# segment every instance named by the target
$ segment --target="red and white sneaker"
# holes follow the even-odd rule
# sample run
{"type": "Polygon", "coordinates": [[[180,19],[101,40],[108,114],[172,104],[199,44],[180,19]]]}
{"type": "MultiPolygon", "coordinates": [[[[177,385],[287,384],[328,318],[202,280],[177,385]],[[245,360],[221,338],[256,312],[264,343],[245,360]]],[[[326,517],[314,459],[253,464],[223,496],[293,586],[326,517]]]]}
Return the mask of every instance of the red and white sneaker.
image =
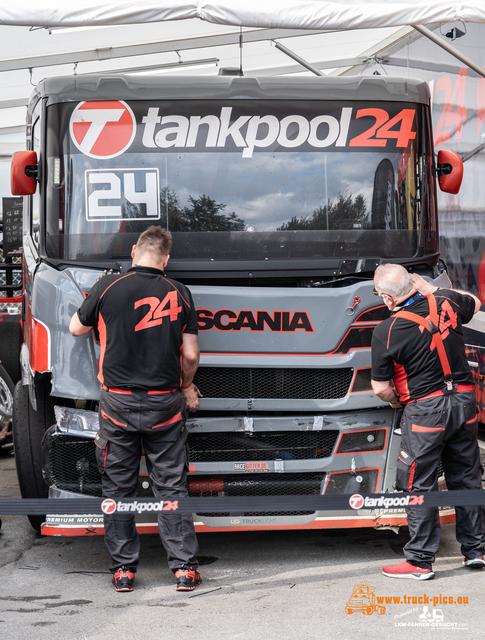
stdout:
{"type": "Polygon", "coordinates": [[[476,558],[470,559],[465,556],[462,563],[464,567],[465,566],[473,568],[483,568],[485,565],[485,560],[483,556],[478,557],[476,558]]]}
{"type": "Polygon", "coordinates": [[[415,566],[406,561],[396,565],[383,567],[382,573],[387,577],[398,578],[403,578],[421,580],[425,580],[432,579],[435,575],[432,569],[424,569],[415,566]]]}

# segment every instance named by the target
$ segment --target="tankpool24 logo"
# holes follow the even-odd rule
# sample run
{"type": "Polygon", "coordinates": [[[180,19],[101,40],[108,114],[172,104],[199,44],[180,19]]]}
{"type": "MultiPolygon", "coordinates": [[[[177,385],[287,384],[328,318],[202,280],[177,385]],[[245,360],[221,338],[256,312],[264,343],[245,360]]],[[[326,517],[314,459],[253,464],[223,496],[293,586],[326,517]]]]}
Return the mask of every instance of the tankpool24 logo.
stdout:
{"type": "Polygon", "coordinates": [[[353,494],[349,499],[349,504],[352,509],[358,510],[364,508],[371,508],[375,507],[388,508],[422,505],[424,501],[424,495],[420,494],[406,495],[401,497],[399,496],[382,495],[375,497],[363,496],[359,494],[353,494]]]}
{"type": "Polygon", "coordinates": [[[178,500],[172,501],[151,501],[149,500],[141,502],[136,500],[130,502],[118,501],[109,498],[105,498],[101,504],[101,509],[104,513],[109,515],[118,512],[135,512],[139,514],[146,512],[178,511],[179,507],[179,503],[178,500]]]}
{"type": "Polygon", "coordinates": [[[82,102],[78,104],[71,115],[70,126],[70,133],[73,143],[83,154],[93,158],[104,159],[113,158],[120,155],[129,148],[135,138],[136,130],[136,119],[130,107],[124,101],[101,101],[97,102],[82,102]]]}

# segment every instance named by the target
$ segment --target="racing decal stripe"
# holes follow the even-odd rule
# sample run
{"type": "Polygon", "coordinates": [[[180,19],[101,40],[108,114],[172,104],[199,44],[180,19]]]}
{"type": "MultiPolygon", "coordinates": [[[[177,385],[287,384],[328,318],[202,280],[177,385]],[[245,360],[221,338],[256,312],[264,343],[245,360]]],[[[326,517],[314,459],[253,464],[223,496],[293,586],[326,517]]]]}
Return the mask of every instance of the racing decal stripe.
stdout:
{"type": "Polygon", "coordinates": [[[125,423],[123,423],[116,420],[110,416],[105,412],[102,409],[101,412],[101,416],[105,419],[107,419],[116,424],[120,426],[125,426],[126,428],[127,424],[125,423]]]}
{"type": "MultiPolygon", "coordinates": [[[[277,531],[315,529],[372,528],[380,525],[387,526],[407,526],[407,521],[404,514],[399,516],[393,516],[385,515],[378,518],[365,518],[357,516],[347,518],[317,517],[313,522],[306,524],[278,525],[229,525],[216,527],[208,526],[201,522],[194,523],[196,533],[263,531],[273,530],[277,531]]],[[[88,537],[105,535],[104,526],[97,523],[93,526],[82,524],[71,524],[60,526],[56,524],[47,523],[41,527],[42,535],[47,536],[88,537]]],[[[157,521],[145,523],[136,523],[136,528],[139,534],[153,534],[158,535],[159,531],[157,521]]],[[[445,512],[440,511],[439,515],[441,524],[455,523],[455,511],[451,509],[445,512]]]]}
{"type": "Polygon", "coordinates": [[[182,415],[181,412],[179,412],[169,420],[165,422],[157,424],[151,428],[153,429],[167,425],[174,423],[182,419],[182,415]]]}

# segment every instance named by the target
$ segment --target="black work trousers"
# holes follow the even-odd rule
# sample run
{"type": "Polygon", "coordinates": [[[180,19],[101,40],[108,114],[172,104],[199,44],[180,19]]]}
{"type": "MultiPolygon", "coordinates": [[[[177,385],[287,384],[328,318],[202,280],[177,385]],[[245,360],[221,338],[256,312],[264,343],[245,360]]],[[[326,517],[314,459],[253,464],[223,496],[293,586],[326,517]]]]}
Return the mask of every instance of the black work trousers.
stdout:
{"type": "MultiPolygon", "coordinates": [[[[100,429],[95,441],[97,460],[102,479],[103,496],[118,500],[136,496],[142,445],[145,451],[147,466],[155,496],[170,498],[187,496],[187,477],[188,465],[187,452],[186,407],[180,391],[159,394],[151,392],[127,392],[121,393],[102,389],[99,408],[99,419],[100,429]]],[[[166,512],[158,515],[159,533],[167,554],[169,567],[174,572],[182,568],[197,568],[198,562],[195,556],[198,547],[192,515],[166,512]]],[[[116,513],[104,515],[105,543],[111,557],[110,571],[114,571],[121,566],[128,567],[135,572],[139,562],[140,543],[136,529],[134,513],[116,513]]]]}
{"type": "MultiPolygon", "coordinates": [[[[398,459],[396,484],[397,488],[404,491],[421,492],[437,490],[437,466],[441,455],[448,490],[482,489],[482,474],[477,437],[478,426],[475,393],[471,391],[456,392],[456,388],[452,392],[444,391],[443,395],[419,400],[406,405],[403,415],[401,451],[398,459]]],[[[410,541],[404,546],[404,553],[407,561],[416,566],[430,568],[438,551],[441,533],[438,508],[406,507],[410,536],[410,541]]],[[[484,555],[484,534],[485,526],[484,509],[480,506],[456,506],[456,537],[461,546],[461,553],[471,559],[484,555]]]]}

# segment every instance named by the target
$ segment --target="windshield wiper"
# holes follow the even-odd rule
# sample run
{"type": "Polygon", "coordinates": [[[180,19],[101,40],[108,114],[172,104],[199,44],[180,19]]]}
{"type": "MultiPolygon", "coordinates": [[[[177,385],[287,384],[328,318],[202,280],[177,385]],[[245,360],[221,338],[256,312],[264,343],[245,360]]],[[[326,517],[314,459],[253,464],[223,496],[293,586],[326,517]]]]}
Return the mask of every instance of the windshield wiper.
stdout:
{"type": "Polygon", "coordinates": [[[354,282],[357,281],[368,282],[372,281],[372,275],[367,276],[359,275],[349,275],[338,278],[313,282],[309,282],[306,286],[310,288],[318,288],[328,286],[332,286],[338,283],[350,280],[354,282]]]}

